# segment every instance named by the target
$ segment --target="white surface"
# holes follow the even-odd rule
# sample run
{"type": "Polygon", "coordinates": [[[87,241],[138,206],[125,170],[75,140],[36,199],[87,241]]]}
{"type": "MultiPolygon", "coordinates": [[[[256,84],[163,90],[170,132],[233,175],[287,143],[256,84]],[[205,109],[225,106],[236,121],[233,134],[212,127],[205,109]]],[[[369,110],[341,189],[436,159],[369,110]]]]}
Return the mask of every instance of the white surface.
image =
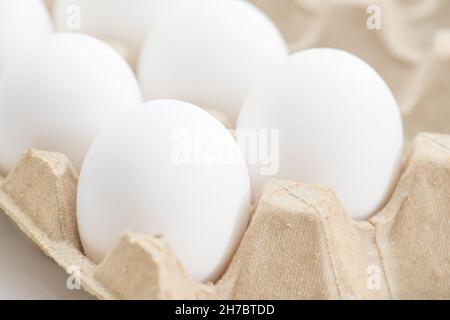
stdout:
{"type": "Polygon", "coordinates": [[[116,114],[141,102],[141,96],[138,83],[130,67],[115,51],[101,41],[89,36],[78,34],[62,33],[50,36],[12,61],[5,69],[0,79],[0,169],[3,174],[10,172],[19,160],[24,151],[30,147],[41,150],[60,152],[68,156],[78,171],[90,145],[101,127],[116,114]]]}
{"type": "Polygon", "coordinates": [[[282,36],[270,19],[250,3],[239,0],[192,0],[170,12],[156,26],[144,45],[139,62],[138,72],[144,98],[148,100],[157,99],[176,99],[189,102],[203,108],[221,111],[234,123],[244,100],[255,81],[276,64],[286,58],[288,51],[282,36]]]}
{"type": "Polygon", "coordinates": [[[0,73],[11,59],[39,41],[52,33],[53,29],[50,17],[44,4],[41,0],[0,0],[0,73]]]}
{"type": "Polygon", "coordinates": [[[181,0],[66,0],[56,0],[54,3],[54,9],[55,23],[58,31],[78,31],[92,35],[102,39],[119,47],[123,50],[124,56],[129,57],[132,63],[136,60],[144,41],[158,20],[168,11],[177,4],[181,0]],[[77,16],[79,13],[80,25],[78,29],[76,28],[77,16]]]}
{"type": "Polygon", "coordinates": [[[381,77],[367,63],[356,57],[343,51],[328,49],[312,49],[295,54],[257,83],[246,100],[238,122],[238,129],[279,129],[279,172],[273,176],[261,176],[261,165],[249,166],[255,198],[264,184],[273,178],[325,185],[333,189],[351,216],[359,220],[367,219],[381,207],[389,195],[396,180],[403,150],[403,130],[401,116],[396,102],[391,92],[381,77]]]}
{"type": "Polygon", "coordinates": [[[77,214],[79,230],[85,252],[93,261],[100,262],[125,230],[143,234],[156,235],[162,234],[167,238],[175,252],[192,276],[201,281],[213,281],[221,273],[231,257],[248,223],[250,202],[250,181],[245,161],[232,135],[210,114],[188,103],[176,101],[162,100],[145,103],[105,127],[93,143],[87,155],[80,174],[77,198],[77,214]],[[230,156],[233,162],[223,162],[222,155],[230,156]]]}
{"type": "Polygon", "coordinates": [[[39,248],[18,229],[6,215],[2,210],[0,212],[0,299],[94,299],[89,294],[81,290],[68,290],[66,286],[67,274],[54,262],[42,253],[39,248]]]}

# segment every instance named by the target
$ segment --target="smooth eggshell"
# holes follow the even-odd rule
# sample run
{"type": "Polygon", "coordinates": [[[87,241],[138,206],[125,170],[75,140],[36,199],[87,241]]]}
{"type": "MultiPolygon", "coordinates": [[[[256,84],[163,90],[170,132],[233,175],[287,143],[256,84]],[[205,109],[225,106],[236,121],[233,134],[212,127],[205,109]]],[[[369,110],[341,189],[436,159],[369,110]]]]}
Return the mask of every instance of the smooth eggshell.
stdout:
{"type": "Polygon", "coordinates": [[[12,61],[4,71],[0,79],[0,169],[4,174],[8,173],[19,160],[22,153],[29,147],[45,150],[65,153],[79,170],[85,154],[102,125],[119,112],[141,102],[140,90],[136,79],[126,62],[110,47],[98,40],[84,35],[74,34],[59,34],[50,36],[12,61]]]}
{"type": "Polygon", "coordinates": [[[11,59],[53,32],[53,27],[47,9],[41,0],[0,0],[0,75],[4,68],[11,59]]]}
{"type": "Polygon", "coordinates": [[[199,281],[213,281],[219,276],[230,259],[248,223],[250,200],[250,181],[244,158],[232,135],[210,114],[188,103],[169,100],[159,100],[145,103],[105,127],[93,143],[84,162],[79,181],[77,207],[78,225],[83,246],[87,256],[96,262],[100,262],[125,230],[150,235],[164,235],[188,271],[199,281]],[[219,161],[224,150],[236,161],[219,161]]]}
{"type": "Polygon", "coordinates": [[[54,13],[56,28],[60,31],[79,31],[100,38],[116,47],[126,57],[134,64],[144,41],[153,28],[157,21],[181,1],[187,0],[134,0],[130,1],[124,0],[55,0],[54,5],[54,13]],[[76,23],[80,22],[79,29],[76,23]]]}
{"type": "Polygon", "coordinates": [[[240,0],[193,0],[173,10],[159,22],[145,43],[139,60],[138,75],[145,100],[165,98],[187,101],[206,109],[212,109],[222,112],[234,123],[244,100],[253,84],[269,69],[287,57],[287,51],[285,42],[273,23],[261,12],[251,4],[240,0]]]}
{"type": "MultiPolygon", "coordinates": [[[[261,169],[269,165],[260,165],[255,160],[249,168],[251,176],[254,198],[258,196],[264,183],[273,178],[326,185],[334,190],[351,216],[356,219],[366,219],[379,210],[389,196],[397,177],[403,148],[403,127],[397,104],[391,92],[383,80],[367,63],[348,53],[332,49],[312,49],[295,54],[256,84],[246,100],[238,122],[238,129],[244,132],[249,129],[279,129],[279,148],[275,147],[273,159],[279,159],[278,171],[274,170],[275,175],[262,175],[261,169]]],[[[274,140],[267,139],[271,145],[277,146],[274,140]]],[[[250,148],[246,147],[247,156],[250,148]]]]}

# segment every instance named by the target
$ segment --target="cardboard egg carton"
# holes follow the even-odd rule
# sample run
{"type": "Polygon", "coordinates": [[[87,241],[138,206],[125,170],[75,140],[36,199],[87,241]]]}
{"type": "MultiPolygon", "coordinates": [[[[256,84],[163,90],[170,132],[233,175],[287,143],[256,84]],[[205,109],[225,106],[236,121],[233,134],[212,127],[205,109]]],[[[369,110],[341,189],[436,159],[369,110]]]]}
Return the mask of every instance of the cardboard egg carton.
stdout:
{"type": "Polygon", "coordinates": [[[332,47],[350,52],[362,58],[378,71],[393,91],[398,102],[404,119],[406,135],[410,143],[420,131],[450,134],[450,1],[446,0],[329,0],[250,0],[257,6],[264,11],[273,19],[284,35],[292,52],[314,47],[332,47]]]}
{"type": "Polygon", "coordinates": [[[29,149],[14,170],[0,182],[0,206],[19,228],[90,293],[101,299],[450,299],[450,136],[421,133],[415,141],[411,150],[405,157],[402,173],[391,199],[384,209],[367,222],[355,222],[348,217],[332,190],[321,186],[290,182],[274,181],[268,184],[252,215],[251,221],[237,251],[222,278],[215,284],[198,283],[192,279],[172,251],[168,242],[162,236],[142,235],[125,232],[103,261],[97,266],[83,254],[76,223],[76,194],[78,177],[69,160],[61,154],[29,149]]]}

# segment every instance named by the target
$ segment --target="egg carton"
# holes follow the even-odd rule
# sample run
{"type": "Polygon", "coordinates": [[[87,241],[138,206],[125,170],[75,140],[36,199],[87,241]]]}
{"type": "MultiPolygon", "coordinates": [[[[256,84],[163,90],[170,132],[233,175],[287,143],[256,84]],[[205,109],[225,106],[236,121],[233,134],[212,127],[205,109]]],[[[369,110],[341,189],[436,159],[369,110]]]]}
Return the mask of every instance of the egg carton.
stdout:
{"type": "Polygon", "coordinates": [[[383,210],[368,221],[357,222],[350,219],[332,191],[326,187],[293,182],[274,181],[268,184],[253,212],[251,220],[238,249],[226,271],[217,283],[199,283],[193,280],[174,254],[167,240],[162,236],[143,235],[125,232],[100,264],[93,263],[83,253],[76,222],[76,193],[78,176],[69,160],[62,154],[29,149],[14,170],[0,182],[0,207],[28,237],[68,273],[74,284],[80,283],[85,290],[100,299],[450,299],[450,136],[431,134],[420,134],[405,158],[401,176],[391,199],[383,210]]]}
{"type": "Polygon", "coordinates": [[[386,81],[397,99],[403,116],[408,142],[412,141],[419,131],[423,131],[450,134],[450,1],[446,0],[280,0],[250,0],[257,6],[264,11],[273,19],[284,35],[292,52],[314,47],[332,47],[348,51],[360,57],[376,69],[386,81]]]}

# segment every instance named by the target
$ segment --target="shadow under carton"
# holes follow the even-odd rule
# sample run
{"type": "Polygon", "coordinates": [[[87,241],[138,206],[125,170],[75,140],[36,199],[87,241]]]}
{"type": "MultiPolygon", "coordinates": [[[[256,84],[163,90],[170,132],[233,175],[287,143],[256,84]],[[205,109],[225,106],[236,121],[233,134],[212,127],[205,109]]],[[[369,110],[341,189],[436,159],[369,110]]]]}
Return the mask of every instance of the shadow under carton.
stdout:
{"type": "Polygon", "coordinates": [[[322,186],[290,182],[274,181],[268,184],[254,211],[253,217],[237,251],[223,277],[215,284],[201,284],[192,280],[163,237],[124,233],[101,264],[96,265],[83,255],[76,223],[76,193],[78,177],[68,159],[62,154],[28,150],[16,168],[0,184],[0,206],[27,236],[69,273],[78,276],[83,288],[100,299],[450,299],[450,136],[427,134],[420,134],[416,139],[412,150],[406,160],[403,172],[391,199],[384,209],[367,222],[356,222],[350,219],[332,191],[322,186]]]}

